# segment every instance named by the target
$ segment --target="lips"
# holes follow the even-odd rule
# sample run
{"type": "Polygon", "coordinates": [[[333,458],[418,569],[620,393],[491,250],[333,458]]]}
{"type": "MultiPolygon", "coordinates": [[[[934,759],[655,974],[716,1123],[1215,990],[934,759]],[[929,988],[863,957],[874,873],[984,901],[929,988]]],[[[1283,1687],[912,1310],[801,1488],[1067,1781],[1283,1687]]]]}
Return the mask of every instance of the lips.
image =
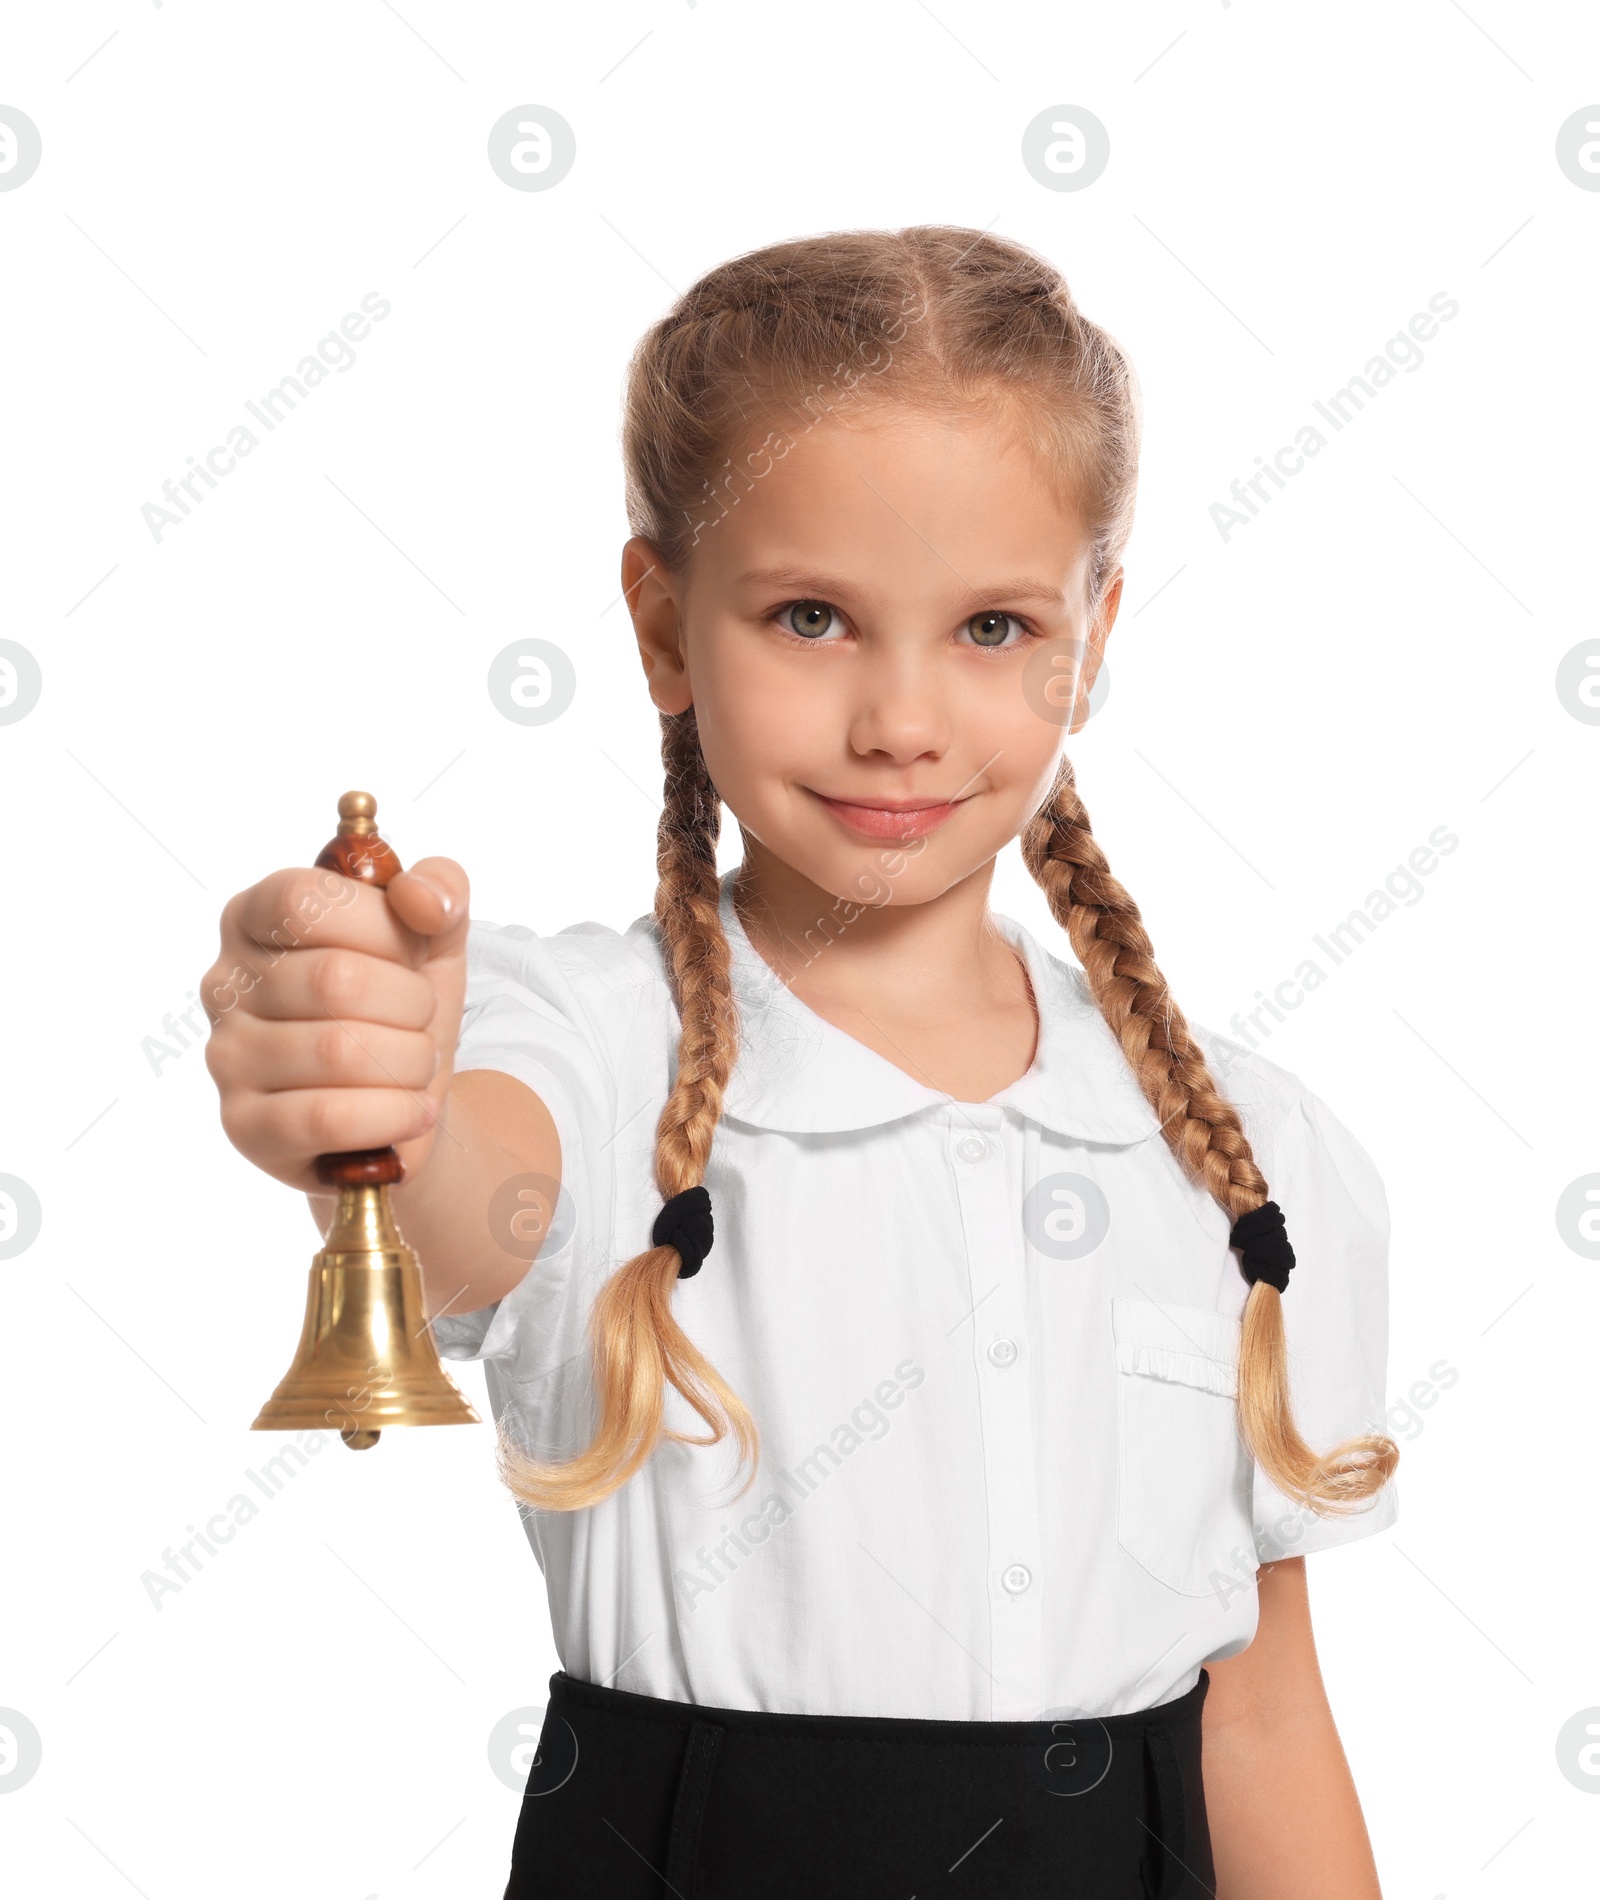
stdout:
{"type": "Polygon", "coordinates": [[[812,793],[838,822],[857,836],[905,842],[930,834],[949,820],[962,801],[905,804],[893,806],[835,799],[819,793],[812,793]]]}

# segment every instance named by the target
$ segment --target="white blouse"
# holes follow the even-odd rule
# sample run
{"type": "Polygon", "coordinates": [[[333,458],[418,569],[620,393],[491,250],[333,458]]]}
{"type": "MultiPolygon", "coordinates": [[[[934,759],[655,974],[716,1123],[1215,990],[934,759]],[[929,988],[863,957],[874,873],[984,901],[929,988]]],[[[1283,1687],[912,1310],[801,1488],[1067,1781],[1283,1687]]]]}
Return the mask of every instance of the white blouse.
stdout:
{"type": "MultiPolygon", "coordinates": [[[[1042,1020],[1032,1068],[988,1102],[960,1102],[921,1083],[802,1003],[754,949],[737,919],[728,872],[721,891],[743,1037],[707,1172],[716,1241],[700,1272],[673,1291],[679,1322],[754,1413],[763,1453],[754,1485],[733,1496],[734,1448],[665,1443],[613,1497],[581,1513],[521,1512],[547,1588],[560,1665],[575,1677],[643,1694],[746,1710],[987,1720],[1113,1715],[1169,1701],[1193,1686],[1202,1663],[1243,1649],[1257,1626],[1257,1564],[1362,1538],[1395,1520],[1394,1483],[1354,1517],[1315,1518],[1270,1487],[1239,1439],[1233,1398],[1244,1282],[1221,1207],[1183,1176],[1082,974],[1004,916],[995,922],[1024,955],[1042,1020]]],[[[433,1322],[444,1356],[484,1359],[492,1408],[539,1457],[569,1457],[588,1443],[596,1416],[586,1323],[596,1289],[647,1244],[660,1202],[651,1167],[656,1122],[675,1070],[678,1024],[651,916],[621,932],[590,922],[549,935],[474,919],[458,1070],[492,1067],[522,1079],[546,1102],[560,1131],[563,1182],[553,1226],[530,1272],[493,1308],[433,1322]]],[[[1384,1426],[1388,1208],[1372,1161],[1322,1102],[1272,1061],[1196,1027],[1217,1084],[1237,1107],[1298,1256],[1284,1303],[1296,1415],[1314,1447],[1384,1426]]],[[[700,1435],[704,1423],[668,1388],[667,1422],[700,1435]]]]}

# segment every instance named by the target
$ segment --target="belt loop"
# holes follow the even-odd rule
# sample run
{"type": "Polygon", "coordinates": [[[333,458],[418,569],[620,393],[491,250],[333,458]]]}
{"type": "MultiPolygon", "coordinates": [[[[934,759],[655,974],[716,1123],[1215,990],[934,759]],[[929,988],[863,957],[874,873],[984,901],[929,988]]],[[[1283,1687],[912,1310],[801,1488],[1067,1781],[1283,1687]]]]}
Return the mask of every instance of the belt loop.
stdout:
{"type": "Polygon", "coordinates": [[[668,1893],[680,1900],[691,1900],[697,1867],[700,1829],[714,1766],[724,1731],[719,1725],[696,1719],[691,1726],[675,1802],[668,1849],[665,1879],[668,1893]]]}
{"type": "Polygon", "coordinates": [[[1157,1828],[1154,1832],[1155,1876],[1151,1890],[1152,1900],[1176,1900],[1186,1886],[1187,1816],[1181,1768],[1171,1735],[1163,1725],[1150,1725],[1145,1732],[1147,1756],[1155,1773],[1158,1801],[1157,1828]]]}

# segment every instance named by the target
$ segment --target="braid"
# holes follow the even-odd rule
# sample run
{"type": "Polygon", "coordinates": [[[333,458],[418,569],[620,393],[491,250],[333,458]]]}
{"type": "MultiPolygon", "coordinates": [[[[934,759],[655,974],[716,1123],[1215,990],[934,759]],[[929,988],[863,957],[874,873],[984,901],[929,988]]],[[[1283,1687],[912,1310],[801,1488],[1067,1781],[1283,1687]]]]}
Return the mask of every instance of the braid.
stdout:
{"type": "MultiPolygon", "coordinates": [[[[1103,1016],[1120,1043],[1186,1177],[1204,1186],[1233,1222],[1268,1200],[1267,1183],[1254,1159],[1238,1112],[1221,1094],[1159,968],[1137,905],[1110,871],[1105,855],[1092,833],[1070,761],[1063,755],[1051,796],[1021,834],[1022,856],[1078,956],[1103,1016]]],[[[1398,1448],[1386,1436],[1362,1435],[1319,1457],[1303,1439],[1292,1416],[1281,1294],[1264,1280],[1253,1284],[1244,1309],[1238,1369],[1238,1404],[1244,1440],[1272,1483],[1286,1496],[1322,1515],[1353,1506],[1382,1488],[1398,1461],[1398,1448]]]]}
{"type": "MultiPolygon", "coordinates": [[[[699,1445],[716,1444],[731,1431],[753,1481],[760,1439],[747,1408],[683,1331],[672,1312],[671,1299],[682,1261],[674,1246],[651,1246],[622,1266],[598,1292],[591,1316],[591,1347],[602,1416],[588,1449],[560,1466],[537,1463],[502,1435],[499,1454],[500,1477],[521,1501],[545,1509],[581,1510],[610,1496],[639,1470],[662,1437],[699,1445]],[[663,1428],[663,1396],[670,1383],[710,1428],[706,1437],[663,1428]]],[[[661,715],[665,800],[658,831],[658,885],[655,910],[681,1022],[677,1074],[656,1128],[655,1177],[663,1198],[701,1184],[738,1046],[737,1013],[731,987],[729,946],[720,921],[716,845],[720,824],[720,800],[706,770],[693,708],[679,715],[661,715]]]]}
{"type": "Polygon", "coordinates": [[[654,910],[664,943],[681,1024],[677,1077],[658,1124],[657,1183],[665,1198],[701,1182],[737,1050],[736,1016],[730,986],[730,950],[720,923],[716,843],[720,825],[720,799],[708,775],[700,749],[693,707],[679,715],[661,715],[666,798],[658,830],[658,886],[654,910]]]}

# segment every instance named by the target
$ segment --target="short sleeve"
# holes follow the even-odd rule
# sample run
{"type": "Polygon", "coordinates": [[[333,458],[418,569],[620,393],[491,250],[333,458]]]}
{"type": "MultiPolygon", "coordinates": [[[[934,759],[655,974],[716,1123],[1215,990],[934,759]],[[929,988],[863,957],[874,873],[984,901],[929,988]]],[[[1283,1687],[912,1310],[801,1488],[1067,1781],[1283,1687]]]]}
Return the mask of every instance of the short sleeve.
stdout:
{"type": "Polygon", "coordinates": [[[561,1154],[561,1185],[551,1226],[536,1256],[537,1267],[496,1304],[470,1313],[436,1316],[431,1326],[440,1354],[449,1359],[509,1360],[518,1352],[520,1323],[568,1277],[579,1226],[592,1234],[608,1220],[605,1163],[616,1130],[618,1054],[644,973],[620,934],[598,925],[578,926],[546,938],[524,925],[501,925],[474,918],[468,928],[465,1003],[455,1062],[456,1072],[495,1068],[524,1082],[545,1103],[557,1128],[561,1154]]]}
{"type": "MultiPolygon", "coordinates": [[[[1294,1417],[1305,1440],[1320,1453],[1351,1437],[1385,1430],[1390,1212],[1381,1179],[1370,1157],[1319,1097],[1294,1084],[1284,1113],[1259,1161],[1267,1175],[1270,1195],[1282,1209],[1296,1261],[1282,1300],[1294,1417]]],[[[1398,1516],[1395,1478],[1351,1514],[1321,1516],[1287,1498],[1255,1467],[1253,1513],[1258,1553],[1263,1563],[1349,1543],[1389,1527],[1398,1516]]]]}

